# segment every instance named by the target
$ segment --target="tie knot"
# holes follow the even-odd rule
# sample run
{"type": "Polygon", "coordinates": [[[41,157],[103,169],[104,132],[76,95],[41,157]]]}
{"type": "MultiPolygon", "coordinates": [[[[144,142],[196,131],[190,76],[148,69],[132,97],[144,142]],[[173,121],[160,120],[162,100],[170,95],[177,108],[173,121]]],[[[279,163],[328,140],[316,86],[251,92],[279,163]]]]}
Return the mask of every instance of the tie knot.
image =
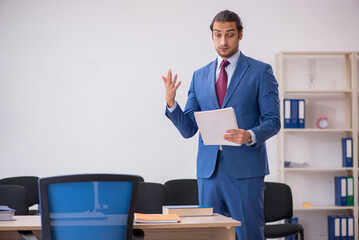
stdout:
{"type": "Polygon", "coordinates": [[[230,64],[229,61],[225,60],[224,59],[221,63],[221,69],[223,69],[229,65],[230,64]]]}

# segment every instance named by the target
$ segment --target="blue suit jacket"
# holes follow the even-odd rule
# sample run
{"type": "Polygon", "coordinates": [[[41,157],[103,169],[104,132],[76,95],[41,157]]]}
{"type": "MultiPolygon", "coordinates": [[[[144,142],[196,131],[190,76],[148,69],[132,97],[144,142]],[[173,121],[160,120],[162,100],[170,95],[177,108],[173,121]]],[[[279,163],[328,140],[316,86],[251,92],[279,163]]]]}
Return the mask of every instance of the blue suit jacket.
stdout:
{"type": "MultiPolygon", "coordinates": [[[[229,84],[222,108],[233,107],[236,115],[238,127],[241,129],[252,130],[256,136],[257,143],[250,146],[223,146],[223,151],[225,164],[229,174],[235,178],[246,178],[264,176],[269,173],[265,142],[269,138],[276,134],[280,128],[280,111],[278,93],[278,84],[273,74],[271,66],[267,64],[248,57],[241,53],[234,72],[229,84]]],[[[216,94],[215,83],[217,60],[194,72],[188,95],[188,99],[184,111],[178,106],[172,113],[166,110],[166,115],[174,124],[181,133],[183,137],[188,138],[196,134],[198,128],[194,116],[194,112],[219,109],[219,105],[216,94]]],[[[215,169],[218,150],[218,146],[210,145],[204,145],[200,135],[199,140],[197,162],[197,178],[209,178],[213,173],[215,169]]]]}

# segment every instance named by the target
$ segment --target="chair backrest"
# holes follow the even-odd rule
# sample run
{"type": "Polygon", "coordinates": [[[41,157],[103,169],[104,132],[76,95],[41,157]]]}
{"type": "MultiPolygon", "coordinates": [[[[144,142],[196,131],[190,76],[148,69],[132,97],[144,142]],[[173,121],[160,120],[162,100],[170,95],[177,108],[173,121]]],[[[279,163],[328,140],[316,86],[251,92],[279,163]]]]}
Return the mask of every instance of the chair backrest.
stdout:
{"type": "Polygon", "coordinates": [[[165,186],[163,184],[150,182],[140,182],[139,186],[138,191],[136,202],[135,212],[142,213],[152,214],[153,213],[162,213],[162,206],[168,204],[168,200],[167,193],[165,186]]]}
{"type": "Polygon", "coordinates": [[[265,182],[266,188],[264,194],[264,210],[265,222],[271,222],[280,220],[285,219],[290,219],[293,215],[293,206],[291,189],[287,184],[275,182],[265,182]]]}
{"type": "Polygon", "coordinates": [[[0,185],[0,205],[5,205],[11,208],[16,210],[14,215],[28,215],[28,196],[27,191],[24,187],[16,185],[0,185]]]}
{"type": "Polygon", "coordinates": [[[176,179],[168,181],[164,184],[167,190],[168,194],[168,204],[171,205],[197,205],[199,204],[198,197],[198,187],[197,180],[195,179],[176,179]]]}
{"type": "Polygon", "coordinates": [[[42,178],[39,180],[40,190],[40,200],[42,235],[42,239],[52,240],[53,239],[59,240],[66,239],[91,239],[124,239],[128,240],[132,238],[133,222],[134,211],[136,195],[140,178],[132,175],[102,174],[85,174],[81,175],[73,175],[42,178]]]}
{"type": "Polygon", "coordinates": [[[8,178],[0,179],[0,185],[17,185],[22,186],[26,188],[28,193],[28,202],[29,206],[31,206],[35,204],[39,204],[38,179],[40,179],[39,178],[35,176],[20,176],[18,177],[12,177],[8,178]]]}

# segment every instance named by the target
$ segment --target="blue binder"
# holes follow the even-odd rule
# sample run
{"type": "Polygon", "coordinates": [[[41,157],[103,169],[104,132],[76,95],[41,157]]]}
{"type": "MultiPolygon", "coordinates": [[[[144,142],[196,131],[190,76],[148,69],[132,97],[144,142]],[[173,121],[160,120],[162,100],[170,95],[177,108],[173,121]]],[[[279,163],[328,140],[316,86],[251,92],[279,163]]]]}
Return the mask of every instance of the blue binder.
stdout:
{"type": "Polygon", "coordinates": [[[298,99],[298,128],[305,128],[305,99],[298,99]]]}
{"type": "Polygon", "coordinates": [[[284,99],[284,107],[283,105],[284,111],[284,128],[291,128],[291,100],[289,99],[284,99]]]}
{"type": "Polygon", "coordinates": [[[298,100],[296,99],[284,99],[284,128],[298,128],[298,100]]]}
{"type": "Polygon", "coordinates": [[[291,99],[291,128],[298,128],[298,100],[296,99],[291,99]]]}
{"type": "Polygon", "coordinates": [[[340,227],[341,229],[340,234],[341,238],[339,239],[343,240],[347,240],[347,229],[348,231],[347,224],[347,217],[345,216],[341,216],[340,219],[341,220],[340,227]]]}
{"type": "Polygon", "coordinates": [[[354,217],[352,216],[347,216],[347,239],[350,240],[354,240],[354,228],[355,230],[354,223],[354,217]]]}
{"type": "Polygon", "coordinates": [[[340,226],[341,220],[340,222],[340,217],[336,216],[328,216],[328,240],[340,240],[341,234],[340,229],[341,231],[341,224],[340,226]]]}
{"type": "Polygon", "coordinates": [[[353,139],[351,138],[342,138],[342,163],[343,167],[353,167],[353,139]]]}
{"type": "MultiPolygon", "coordinates": [[[[296,224],[298,224],[298,217],[292,217],[291,219],[291,223],[296,224]]],[[[285,237],[285,240],[295,240],[295,236],[293,235],[291,236],[289,236],[285,237]]],[[[290,222],[286,219],[285,218],[285,223],[289,223],[290,222]]]]}
{"type": "Polygon", "coordinates": [[[338,206],[347,206],[347,178],[345,177],[335,177],[335,205],[338,206]]]}

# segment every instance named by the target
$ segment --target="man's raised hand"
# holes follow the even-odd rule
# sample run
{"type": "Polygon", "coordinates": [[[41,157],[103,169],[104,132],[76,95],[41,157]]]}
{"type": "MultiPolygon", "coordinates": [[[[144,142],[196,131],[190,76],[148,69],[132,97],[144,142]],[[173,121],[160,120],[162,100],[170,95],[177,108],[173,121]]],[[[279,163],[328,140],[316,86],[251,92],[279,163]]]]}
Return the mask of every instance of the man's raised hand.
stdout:
{"type": "Polygon", "coordinates": [[[177,75],[176,73],[172,81],[172,75],[171,68],[168,72],[167,77],[162,76],[162,78],[164,82],[166,93],[166,101],[169,108],[170,108],[174,105],[175,101],[176,92],[178,88],[181,84],[181,81],[180,81],[176,84],[177,79],[177,75]]]}

